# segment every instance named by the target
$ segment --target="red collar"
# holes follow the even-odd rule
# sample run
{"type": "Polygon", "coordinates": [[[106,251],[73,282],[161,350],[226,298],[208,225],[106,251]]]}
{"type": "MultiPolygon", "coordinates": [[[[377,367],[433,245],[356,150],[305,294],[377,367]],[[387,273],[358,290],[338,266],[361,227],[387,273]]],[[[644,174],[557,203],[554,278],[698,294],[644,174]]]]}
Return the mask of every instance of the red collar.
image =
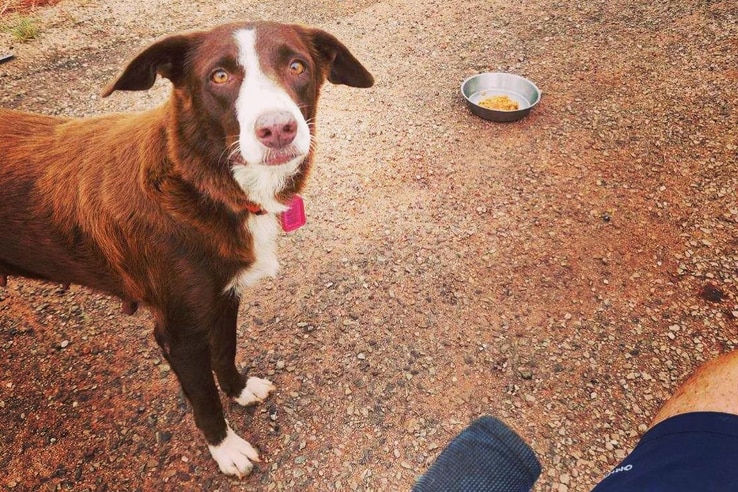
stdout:
{"type": "Polygon", "coordinates": [[[246,209],[250,212],[256,215],[263,215],[267,213],[267,211],[265,210],[259,205],[253,202],[247,200],[246,205],[246,209]]]}

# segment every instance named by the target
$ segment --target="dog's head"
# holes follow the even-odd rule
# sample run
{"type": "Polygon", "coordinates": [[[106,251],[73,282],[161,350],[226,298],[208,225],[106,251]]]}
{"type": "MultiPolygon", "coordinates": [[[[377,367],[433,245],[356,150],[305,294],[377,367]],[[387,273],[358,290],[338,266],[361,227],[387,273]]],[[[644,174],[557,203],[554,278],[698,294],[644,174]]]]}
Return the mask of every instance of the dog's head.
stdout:
{"type": "MultiPolygon", "coordinates": [[[[194,152],[222,172],[227,171],[252,201],[273,212],[284,210],[279,198],[299,190],[310,166],[315,113],[320,88],[324,81],[356,87],[370,87],[373,83],[372,76],[340,41],[325,31],[298,26],[263,22],[261,23],[224,25],[207,32],[195,32],[168,37],[150,46],[133,59],[120,76],[103,91],[104,97],[117,90],[147,90],[153,85],[158,74],[170,80],[174,87],[174,110],[177,114],[179,135],[169,135],[184,142],[190,155],[194,152]]],[[[209,171],[200,169],[191,172],[202,173],[209,171]]]]}

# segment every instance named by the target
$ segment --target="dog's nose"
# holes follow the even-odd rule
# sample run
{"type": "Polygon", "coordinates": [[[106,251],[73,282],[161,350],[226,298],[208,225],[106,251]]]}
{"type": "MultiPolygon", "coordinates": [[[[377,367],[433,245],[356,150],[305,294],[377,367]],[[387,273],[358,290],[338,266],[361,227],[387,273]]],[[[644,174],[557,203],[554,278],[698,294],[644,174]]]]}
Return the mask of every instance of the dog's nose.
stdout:
{"type": "Polygon", "coordinates": [[[277,149],[282,148],[292,143],[295,138],[297,131],[297,122],[293,115],[286,111],[271,111],[263,114],[257,118],[255,125],[255,133],[258,140],[264,145],[269,148],[277,149]]]}

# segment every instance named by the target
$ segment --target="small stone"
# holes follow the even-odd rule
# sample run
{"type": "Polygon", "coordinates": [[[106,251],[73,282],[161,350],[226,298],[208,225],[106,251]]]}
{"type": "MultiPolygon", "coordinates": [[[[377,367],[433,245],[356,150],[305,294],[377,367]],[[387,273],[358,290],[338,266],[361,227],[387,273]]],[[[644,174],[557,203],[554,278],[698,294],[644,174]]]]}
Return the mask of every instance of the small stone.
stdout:
{"type": "Polygon", "coordinates": [[[60,347],[63,349],[67,347],[68,347],[70,342],[67,340],[65,340],[60,343],[60,347]]]}
{"type": "Polygon", "coordinates": [[[163,431],[161,432],[157,432],[155,436],[157,444],[161,444],[166,443],[170,441],[172,437],[172,433],[167,431],[163,431]]]}
{"type": "Polygon", "coordinates": [[[522,379],[527,380],[531,380],[533,376],[532,372],[528,369],[519,369],[519,374],[522,379]]]}

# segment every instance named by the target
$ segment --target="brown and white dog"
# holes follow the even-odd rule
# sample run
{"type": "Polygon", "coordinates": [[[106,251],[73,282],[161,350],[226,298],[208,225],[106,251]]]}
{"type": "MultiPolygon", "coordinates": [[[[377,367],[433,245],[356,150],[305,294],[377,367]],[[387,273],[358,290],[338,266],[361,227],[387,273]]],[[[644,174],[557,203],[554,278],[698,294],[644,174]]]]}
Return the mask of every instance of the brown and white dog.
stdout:
{"type": "Polygon", "coordinates": [[[371,87],[374,78],[335,37],[323,31],[299,26],[261,22],[223,25],[212,30],[173,35],[151,45],[132,60],[117,80],[104,90],[104,97],[117,90],[149,90],[158,74],[172,81],[172,95],[162,107],[138,114],[113,114],[85,119],[67,119],[0,109],[0,286],[12,275],[88,286],[121,297],[130,312],[139,302],[149,307],[155,320],[154,335],[192,405],[195,420],[222,472],[242,477],[248,474],[259,455],[251,445],[234,433],[226,422],[212,372],[225,393],[243,406],[259,402],[274,389],[270,381],[244,377],[235,366],[237,310],[244,290],[262,277],[276,275],[278,264],[274,248],[279,229],[277,217],[304,184],[313,156],[316,104],[323,81],[357,87],[371,87]]]}

